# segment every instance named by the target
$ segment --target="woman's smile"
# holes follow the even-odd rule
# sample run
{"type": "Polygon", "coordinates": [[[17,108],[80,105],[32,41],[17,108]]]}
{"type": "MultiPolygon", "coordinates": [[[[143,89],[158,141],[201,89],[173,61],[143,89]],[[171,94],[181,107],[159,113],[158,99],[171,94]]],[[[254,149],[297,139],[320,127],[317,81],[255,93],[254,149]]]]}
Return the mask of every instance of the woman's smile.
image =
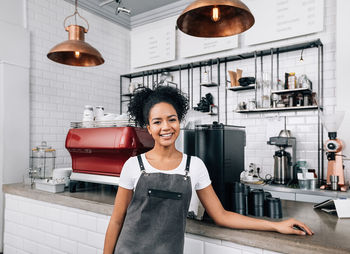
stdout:
{"type": "Polygon", "coordinates": [[[152,136],[155,141],[155,144],[158,145],[168,147],[175,144],[175,142],[179,134],[180,129],[180,125],[176,111],[173,106],[165,102],[161,102],[154,105],[151,109],[149,115],[149,124],[147,128],[149,132],[152,136]]]}

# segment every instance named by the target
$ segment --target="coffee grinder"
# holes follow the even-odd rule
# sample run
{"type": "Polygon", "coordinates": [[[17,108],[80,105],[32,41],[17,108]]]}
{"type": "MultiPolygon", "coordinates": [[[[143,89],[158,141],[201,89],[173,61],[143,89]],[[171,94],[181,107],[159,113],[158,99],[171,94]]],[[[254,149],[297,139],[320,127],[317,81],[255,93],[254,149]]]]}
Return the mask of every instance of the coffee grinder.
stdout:
{"type": "Polygon", "coordinates": [[[326,141],[324,146],[326,151],[327,160],[328,160],[326,185],[322,185],[319,189],[330,189],[334,190],[347,191],[348,187],[345,183],[344,174],[343,158],[342,151],[344,146],[342,141],[337,138],[337,132],[343,120],[345,112],[339,111],[332,114],[322,114],[322,120],[323,124],[327,130],[329,139],[326,141]],[[332,183],[331,178],[339,180],[337,183],[332,183]]]}

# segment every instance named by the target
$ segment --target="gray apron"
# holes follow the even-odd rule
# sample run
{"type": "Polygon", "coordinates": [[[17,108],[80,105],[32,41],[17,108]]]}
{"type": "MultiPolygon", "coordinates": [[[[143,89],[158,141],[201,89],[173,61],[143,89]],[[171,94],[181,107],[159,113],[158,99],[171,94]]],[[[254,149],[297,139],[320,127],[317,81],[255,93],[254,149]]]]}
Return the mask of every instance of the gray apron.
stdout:
{"type": "Polygon", "coordinates": [[[142,172],[136,186],[134,194],[127,211],[123,226],[116,245],[114,254],[182,254],[184,246],[184,237],[187,215],[191,199],[192,192],[191,181],[188,175],[191,156],[187,156],[186,167],[184,171],[185,175],[176,174],[154,173],[146,173],[140,154],[138,158],[141,171],[142,172]]]}

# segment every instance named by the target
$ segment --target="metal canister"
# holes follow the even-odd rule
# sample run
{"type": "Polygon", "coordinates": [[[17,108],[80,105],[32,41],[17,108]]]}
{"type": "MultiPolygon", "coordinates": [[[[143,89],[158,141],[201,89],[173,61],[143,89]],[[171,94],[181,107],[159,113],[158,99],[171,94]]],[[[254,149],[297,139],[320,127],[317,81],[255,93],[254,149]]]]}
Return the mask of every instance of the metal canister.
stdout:
{"type": "Polygon", "coordinates": [[[283,150],[279,150],[275,152],[274,159],[274,182],[278,184],[287,184],[288,182],[291,178],[291,171],[290,167],[291,163],[291,156],[287,151],[283,150]]]}

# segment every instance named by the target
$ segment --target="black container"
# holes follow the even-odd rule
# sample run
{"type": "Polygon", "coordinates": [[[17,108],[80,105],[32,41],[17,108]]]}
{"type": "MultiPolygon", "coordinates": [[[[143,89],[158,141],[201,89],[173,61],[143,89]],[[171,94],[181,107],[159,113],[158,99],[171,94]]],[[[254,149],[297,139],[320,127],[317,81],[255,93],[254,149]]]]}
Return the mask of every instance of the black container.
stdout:
{"type": "Polygon", "coordinates": [[[264,216],[267,216],[267,198],[272,197],[271,193],[269,192],[264,192],[264,216]]]}
{"type": "Polygon", "coordinates": [[[249,214],[255,216],[264,216],[264,202],[265,198],[264,191],[261,189],[254,189],[256,190],[252,190],[249,195],[249,214]]]}
{"type": "Polygon", "coordinates": [[[268,197],[272,197],[271,193],[269,192],[264,192],[264,200],[265,202],[268,197]]]}
{"type": "Polygon", "coordinates": [[[244,191],[246,203],[246,214],[244,215],[248,215],[249,199],[250,190],[250,186],[246,185],[245,186],[244,191]]]}
{"type": "Polygon", "coordinates": [[[283,217],[282,211],[281,200],[278,198],[271,197],[267,197],[265,202],[266,216],[271,218],[275,218],[278,219],[283,217]]]}
{"type": "Polygon", "coordinates": [[[242,183],[238,182],[234,182],[232,185],[232,189],[231,208],[232,211],[240,214],[245,215],[247,214],[247,203],[246,186],[242,183]]]}
{"type": "Polygon", "coordinates": [[[245,129],[244,127],[224,125],[213,121],[213,124],[195,125],[195,155],[202,159],[206,166],[211,180],[213,188],[222,204],[225,209],[229,211],[232,206],[232,190],[230,187],[233,181],[240,181],[240,175],[244,168],[245,129]]]}

